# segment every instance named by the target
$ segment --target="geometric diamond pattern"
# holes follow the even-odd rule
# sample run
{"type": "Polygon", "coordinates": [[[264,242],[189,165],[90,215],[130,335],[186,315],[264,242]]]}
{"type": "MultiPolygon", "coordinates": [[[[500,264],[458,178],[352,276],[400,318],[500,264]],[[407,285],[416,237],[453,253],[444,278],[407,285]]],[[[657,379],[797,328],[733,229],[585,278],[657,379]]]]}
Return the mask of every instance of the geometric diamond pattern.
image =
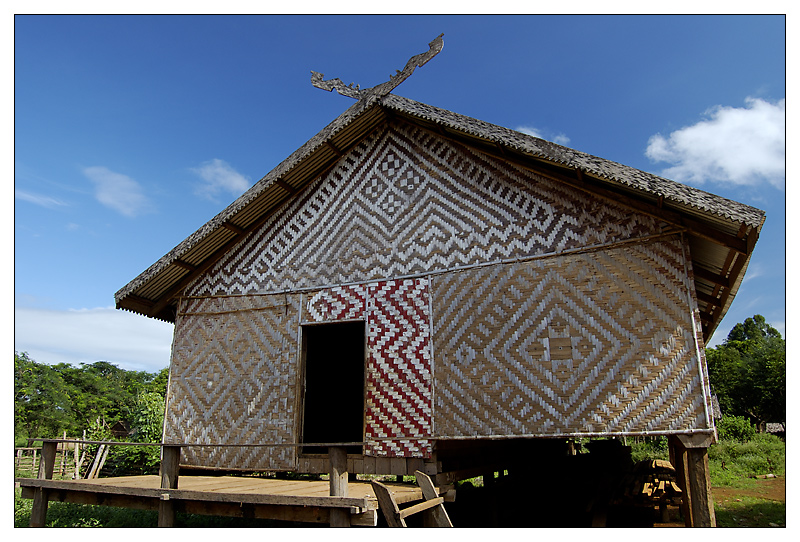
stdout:
{"type": "Polygon", "coordinates": [[[187,295],[214,295],[283,292],[307,288],[326,288],[348,283],[363,283],[502,260],[548,254],[658,233],[658,221],[476,151],[402,122],[383,126],[358,144],[329,172],[319,178],[231,250],[188,288],[187,295]]]}
{"type": "Polygon", "coordinates": [[[689,284],[676,270],[684,269],[680,238],[643,245],[486,268],[438,276],[433,279],[436,412],[436,437],[491,435],[548,435],[582,433],[619,433],[707,428],[700,373],[688,300],[689,284]]]}
{"type": "MultiPolygon", "coordinates": [[[[165,441],[195,443],[295,443],[294,412],[296,381],[296,343],[299,297],[278,295],[242,298],[190,299],[183,302],[176,322],[165,423],[165,441]]],[[[181,452],[184,464],[226,468],[291,470],[295,467],[295,450],[290,447],[259,448],[236,447],[186,448],[181,452]]]]}

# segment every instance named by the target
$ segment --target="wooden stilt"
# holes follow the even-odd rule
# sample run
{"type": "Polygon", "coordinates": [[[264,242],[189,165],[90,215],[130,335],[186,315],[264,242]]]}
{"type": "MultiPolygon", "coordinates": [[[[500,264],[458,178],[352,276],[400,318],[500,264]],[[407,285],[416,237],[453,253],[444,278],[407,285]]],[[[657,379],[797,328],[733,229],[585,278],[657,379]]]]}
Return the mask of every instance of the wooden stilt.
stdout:
{"type": "Polygon", "coordinates": [[[676,470],[677,483],[682,492],[681,512],[684,518],[685,527],[693,527],[691,505],[691,493],[688,482],[686,455],[686,451],[680,440],[675,436],[670,436],[668,440],[671,463],[676,470]]]}
{"type": "MultiPolygon", "coordinates": [[[[348,478],[346,448],[342,447],[328,447],[330,466],[330,496],[348,497],[348,478]]],[[[332,508],[330,511],[330,527],[350,527],[350,515],[348,510],[339,508],[332,508]]]]}
{"type": "Polygon", "coordinates": [[[689,485],[692,496],[691,504],[694,527],[716,527],[716,522],[711,491],[707,448],[687,448],[687,462],[689,478],[689,485]]]}
{"type": "MultiPolygon", "coordinates": [[[[162,457],[160,469],[161,485],[161,489],[177,489],[178,485],[180,456],[181,450],[179,446],[162,446],[162,457]]],[[[175,510],[172,502],[169,497],[169,493],[163,493],[159,504],[158,527],[173,527],[175,523],[175,510]]]]}
{"type": "Polygon", "coordinates": [[[712,441],[712,435],[696,434],[694,435],[678,435],[670,437],[670,457],[677,472],[678,484],[683,491],[682,508],[686,527],[716,527],[716,522],[711,491],[707,449],[712,441]]]}
{"type": "MultiPolygon", "coordinates": [[[[30,525],[32,527],[45,527],[48,504],[48,490],[44,488],[37,488],[35,491],[32,506],[30,525]]],[[[52,479],[55,463],[57,444],[56,442],[43,442],[41,462],[39,464],[38,479],[52,479]]]]}

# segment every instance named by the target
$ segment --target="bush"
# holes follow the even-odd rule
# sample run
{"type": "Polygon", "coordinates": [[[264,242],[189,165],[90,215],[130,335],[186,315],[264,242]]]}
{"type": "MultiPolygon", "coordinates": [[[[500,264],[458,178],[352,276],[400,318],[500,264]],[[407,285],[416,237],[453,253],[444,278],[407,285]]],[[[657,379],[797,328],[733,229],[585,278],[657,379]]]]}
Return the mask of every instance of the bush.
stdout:
{"type": "Polygon", "coordinates": [[[723,416],[721,420],[717,423],[717,430],[720,441],[729,440],[735,440],[741,442],[746,442],[754,438],[756,434],[756,428],[746,417],[740,416],[723,416]]]}
{"type": "Polygon", "coordinates": [[[633,442],[631,445],[631,460],[635,463],[645,460],[650,460],[657,459],[668,460],[669,456],[668,441],[667,437],[662,436],[660,437],[646,437],[640,442],[633,442]]]}
{"type": "Polygon", "coordinates": [[[712,486],[726,486],[735,485],[742,480],[752,476],[771,473],[781,476],[785,474],[786,453],[785,443],[773,435],[765,434],[758,434],[748,442],[741,442],[734,440],[725,440],[711,446],[708,450],[712,486]]]}

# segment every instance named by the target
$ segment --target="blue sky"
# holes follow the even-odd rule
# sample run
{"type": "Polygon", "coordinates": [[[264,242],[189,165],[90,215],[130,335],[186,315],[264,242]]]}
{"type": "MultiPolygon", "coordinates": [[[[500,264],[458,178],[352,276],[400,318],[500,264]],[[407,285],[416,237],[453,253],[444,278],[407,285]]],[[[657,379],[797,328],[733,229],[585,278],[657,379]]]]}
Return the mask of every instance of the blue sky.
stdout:
{"type": "Polygon", "coordinates": [[[742,289],[710,345],[720,344],[734,324],[758,313],[785,334],[785,205],[785,17],[778,16],[16,16],[14,22],[14,348],[47,363],[107,360],[129,369],[155,371],[168,365],[173,326],[113,309],[115,292],[206,222],[352,104],[352,99],[314,88],[310,83],[311,69],[367,88],[383,82],[439,34],[444,32],[445,49],[393,92],[402,96],[549,139],[575,149],[658,174],[764,209],[768,216],[742,289]]]}

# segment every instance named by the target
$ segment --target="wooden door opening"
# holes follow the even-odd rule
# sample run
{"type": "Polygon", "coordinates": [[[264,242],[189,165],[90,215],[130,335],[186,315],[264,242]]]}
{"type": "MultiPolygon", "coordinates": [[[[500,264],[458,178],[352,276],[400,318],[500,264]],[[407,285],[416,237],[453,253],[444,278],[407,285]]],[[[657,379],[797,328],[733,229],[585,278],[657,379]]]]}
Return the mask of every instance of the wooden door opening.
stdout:
{"type": "MultiPolygon", "coordinates": [[[[303,326],[304,373],[305,385],[301,442],[314,443],[364,442],[365,392],[365,322],[357,321],[303,326]]],[[[301,453],[327,453],[327,449],[320,447],[303,447],[301,453]]],[[[348,453],[362,453],[362,447],[348,447],[348,453]]]]}

